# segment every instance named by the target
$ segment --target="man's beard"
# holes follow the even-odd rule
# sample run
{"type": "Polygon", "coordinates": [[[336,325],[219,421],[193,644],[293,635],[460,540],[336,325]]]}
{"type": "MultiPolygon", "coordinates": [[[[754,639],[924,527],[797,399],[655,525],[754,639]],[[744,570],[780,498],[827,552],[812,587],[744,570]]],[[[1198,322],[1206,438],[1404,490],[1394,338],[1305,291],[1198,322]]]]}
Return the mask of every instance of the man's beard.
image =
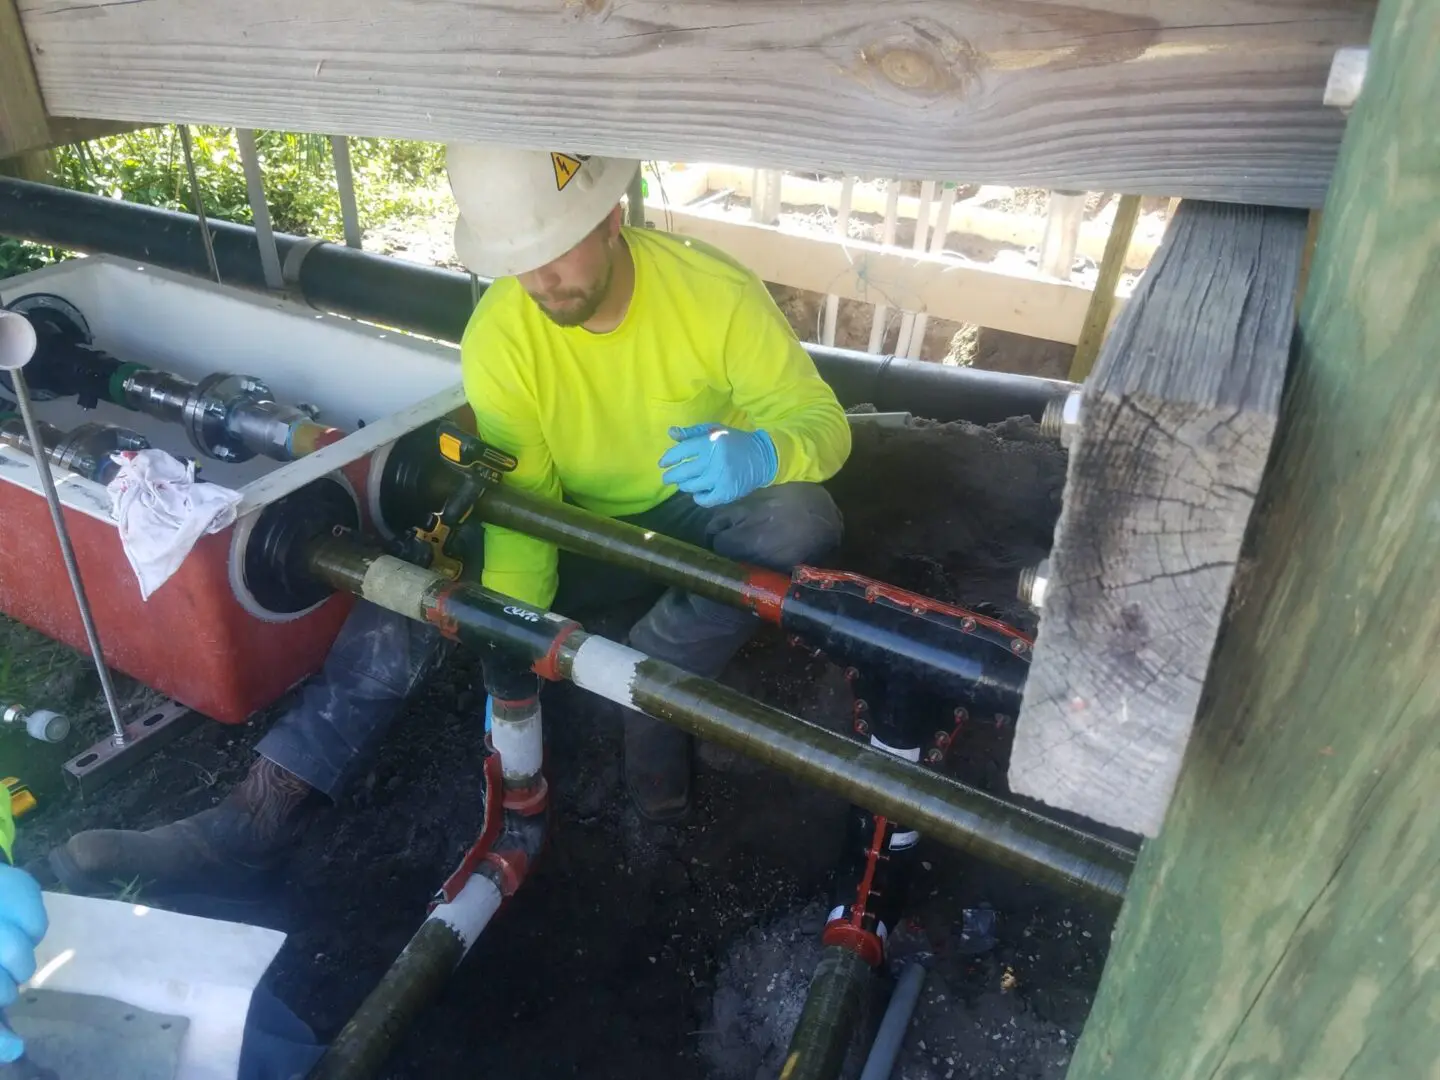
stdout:
{"type": "Polygon", "coordinates": [[[591,320],[598,312],[608,295],[613,277],[613,261],[607,264],[604,278],[589,293],[579,290],[570,290],[551,299],[562,301],[582,301],[575,306],[570,306],[558,311],[551,308],[542,301],[532,297],[545,315],[556,325],[567,328],[581,326],[591,320]]]}

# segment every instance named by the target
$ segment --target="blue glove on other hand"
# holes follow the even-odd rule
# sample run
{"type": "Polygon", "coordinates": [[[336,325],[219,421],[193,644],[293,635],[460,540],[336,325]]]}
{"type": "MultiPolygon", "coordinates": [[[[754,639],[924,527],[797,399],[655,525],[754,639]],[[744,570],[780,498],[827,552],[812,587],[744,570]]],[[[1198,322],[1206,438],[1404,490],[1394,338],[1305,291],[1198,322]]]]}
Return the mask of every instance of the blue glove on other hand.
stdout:
{"type": "Polygon", "coordinates": [[[696,504],[703,507],[712,507],[729,503],[773,482],[778,472],[778,456],[772,438],[764,430],[751,432],[711,423],[671,428],[668,435],[678,443],[659,459],[664,482],[692,495],[696,504]]]}
{"type": "MultiPolygon", "coordinates": [[[[29,979],[35,972],[35,949],[49,926],[39,885],[28,874],[7,865],[0,865],[0,1009],[12,1003],[17,999],[19,985],[29,979]]],[[[0,1023],[0,1064],[14,1062],[24,1051],[23,1042],[0,1023]]]]}

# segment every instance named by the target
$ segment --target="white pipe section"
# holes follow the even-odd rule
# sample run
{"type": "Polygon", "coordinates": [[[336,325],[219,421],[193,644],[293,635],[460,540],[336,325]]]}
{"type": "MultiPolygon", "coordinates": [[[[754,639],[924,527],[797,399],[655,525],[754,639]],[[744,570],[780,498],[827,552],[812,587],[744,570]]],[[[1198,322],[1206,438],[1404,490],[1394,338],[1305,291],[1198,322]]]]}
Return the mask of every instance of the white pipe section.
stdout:
{"type": "Polygon", "coordinates": [[[905,749],[897,748],[888,745],[872,734],[870,738],[870,745],[875,748],[898,758],[917,764],[921,759],[921,751],[919,747],[905,749]]]}
{"type": "Polygon", "coordinates": [[[600,637],[588,637],[577,650],[571,668],[571,678],[574,684],[628,708],[635,708],[633,691],[637,666],[647,657],[643,653],[600,637]]]}
{"type": "MultiPolygon", "coordinates": [[[[935,190],[935,181],[924,181],[921,188],[920,201],[912,247],[913,252],[919,253],[927,250],[931,221],[931,213],[935,190]]],[[[908,356],[915,318],[914,312],[905,311],[902,318],[894,352],[897,356],[908,356]]]]}
{"type": "Polygon", "coordinates": [[[543,770],[543,730],[540,704],[536,701],[533,705],[513,712],[496,704],[492,712],[491,742],[501,761],[503,774],[507,784],[521,784],[533,781],[543,770]]]}
{"type": "MultiPolygon", "coordinates": [[[[870,741],[871,746],[900,759],[916,763],[921,760],[921,751],[919,747],[903,749],[892,747],[882,741],[872,734],[870,741]]],[[[888,847],[891,850],[904,850],[915,846],[921,837],[918,831],[910,830],[903,832],[897,831],[892,834],[888,847]]]]}
{"type": "MultiPolygon", "coordinates": [[[[855,177],[847,176],[843,179],[835,229],[836,233],[843,244],[848,237],[848,226],[851,215],[855,181],[855,177]]],[[[838,315],[839,296],[831,294],[826,297],[823,328],[821,334],[821,343],[827,346],[834,346],[838,315]]]]}
{"type": "MultiPolygon", "coordinates": [[[[883,246],[894,245],[900,193],[900,180],[891,180],[888,185],[886,207],[881,242],[883,246]]],[[[872,354],[880,351],[884,336],[889,306],[883,303],[877,303],[872,322],[871,332],[867,349],[872,354]]]]}
{"type": "Polygon", "coordinates": [[[391,556],[379,556],[373,560],[367,569],[362,584],[362,597],[382,607],[417,621],[424,621],[423,601],[424,591],[435,579],[435,573],[391,556]]]}
{"type": "MultiPolygon", "coordinates": [[[[947,184],[942,195],[936,225],[931,236],[928,250],[931,255],[938,255],[942,253],[950,230],[956,196],[956,186],[947,184]]],[[[919,359],[928,322],[928,314],[922,312],[916,314],[909,341],[902,355],[897,343],[897,354],[914,359],[919,359]]]]}
{"type": "Polygon", "coordinates": [[[503,897],[498,886],[486,876],[478,872],[473,875],[452,902],[438,905],[425,920],[442,923],[456,934],[462,944],[462,958],[473,946],[502,904],[503,897]]]}

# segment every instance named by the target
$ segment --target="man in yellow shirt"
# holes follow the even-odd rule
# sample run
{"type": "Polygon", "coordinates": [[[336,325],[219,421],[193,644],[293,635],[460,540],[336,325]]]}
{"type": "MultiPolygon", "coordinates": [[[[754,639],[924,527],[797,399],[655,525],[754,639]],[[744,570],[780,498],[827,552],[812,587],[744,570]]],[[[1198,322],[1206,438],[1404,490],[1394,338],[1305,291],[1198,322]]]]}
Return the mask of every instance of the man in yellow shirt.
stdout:
{"type": "MultiPolygon", "coordinates": [[[[725,556],[778,569],[817,559],[839,542],[841,517],[820,482],[835,474],[850,452],[850,433],[843,411],[757,276],[713,248],[667,234],[622,227],[619,200],[640,167],[638,162],[487,146],[451,145],[447,164],[461,216],[456,229],[456,252],[475,273],[495,278],[470,321],[461,346],[465,386],[482,438],[515,455],[519,466],[504,482],[710,548],[725,556]]],[[[752,615],[672,589],[629,632],[633,647],[697,673],[714,676],[756,629],[752,615]]],[[[677,818],[688,805],[689,738],[669,725],[629,712],[625,724],[626,783],[641,812],[655,821],[677,818]]],[[[544,608],[576,586],[550,543],[487,525],[482,582],[485,586],[544,608]]]]}
{"type": "MultiPolygon", "coordinates": [[[[497,279],[477,306],[461,345],[464,382],[482,436],[519,459],[505,483],[632,522],[744,561],[782,570],[817,559],[840,540],[841,517],[820,482],[835,474],[850,453],[850,432],[842,410],[757,277],[716,250],[666,234],[620,227],[619,200],[639,167],[638,162],[492,147],[451,146],[448,165],[461,216],[456,228],[456,250],[476,273],[497,279]]],[[[216,807],[146,832],[101,829],[77,834],[50,855],[55,874],[73,891],[104,892],[114,880],[143,879],[153,892],[225,890],[260,873],[294,840],[309,808],[344,794],[409,696],[439,658],[439,641],[428,628],[363,602],[345,624],[325,664],[257,746],[258,757],[247,778],[216,807]]],[[[567,612],[614,596],[625,575],[558,554],[543,541],[487,525],[483,546],[483,585],[528,603],[567,612]]],[[[629,631],[633,647],[702,675],[716,674],[758,625],[749,614],[672,589],[629,631]]],[[[626,783],[641,812],[656,822],[678,818],[689,804],[689,738],[677,729],[632,713],[625,720],[626,783]]]]}

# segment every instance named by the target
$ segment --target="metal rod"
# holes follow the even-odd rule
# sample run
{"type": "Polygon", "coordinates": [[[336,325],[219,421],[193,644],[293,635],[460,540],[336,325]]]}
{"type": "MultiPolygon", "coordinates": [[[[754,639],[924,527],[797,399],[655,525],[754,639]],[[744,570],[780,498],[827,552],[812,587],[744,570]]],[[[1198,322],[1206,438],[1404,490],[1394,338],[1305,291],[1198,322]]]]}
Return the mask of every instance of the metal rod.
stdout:
{"type": "Polygon", "coordinates": [[[194,202],[204,250],[211,275],[217,284],[223,284],[214,247],[211,233],[204,206],[204,202],[194,162],[191,135],[188,124],[177,125],[181,144],[182,152],[194,202]]]}
{"type": "Polygon", "coordinates": [[[346,246],[358,250],[363,248],[363,233],[360,225],[348,139],[345,135],[337,135],[330,138],[346,246]]]}
{"type": "Polygon", "coordinates": [[[1050,884],[1116,903],[1123,897],[1134,853],[960,783],[920,765],[875,750],[842,735],[770,707],[729,688],[581,630],[577,624],[468,583],[460,583],[377,552],[348,537],[328,537],[316,542],[307,561],[311,572],[322,581],[400,613],[438,626],[446,635],[470,645],[498,650],[532,664],[543,677],[569,680],[592,692],[762,761],[869,810],[902,821],[939,841],[1050,884]]]}
{"type": "Polygon", "coordinates": [[[837,1080],[856,1032],[872,969],[855,951],[845,946],[831,945],[825,947],[810,984],[802,1011],[789,1044],[782,1073],[786,1080],[837,1080]]]}
{"type": "Polygon", "coordinates": [[[265,194],[263,176],[254,131],[250,129],[236,128],[236,137],[246,181],[247,192],[259,245],[259,257],[266,285],[271,290],[280,291],[284,286],[282,268],[265,194]]]}
{"type": "MultiPolygon", "coordinates": [[[[105,662],[100,640],[63,514],[63,510],[53,478],[50,464],[43,454],[34,455],[36,467],[89,648],[93,659],[113,728],[112,743],[117,746],[125,746],[127,739],[114,685],[105,662]]],[[[15,397],[32,447],[42,447],[44,443],[33,409],[27,382],[22,369],[18,367],[10,371],[15,397]]]]}

